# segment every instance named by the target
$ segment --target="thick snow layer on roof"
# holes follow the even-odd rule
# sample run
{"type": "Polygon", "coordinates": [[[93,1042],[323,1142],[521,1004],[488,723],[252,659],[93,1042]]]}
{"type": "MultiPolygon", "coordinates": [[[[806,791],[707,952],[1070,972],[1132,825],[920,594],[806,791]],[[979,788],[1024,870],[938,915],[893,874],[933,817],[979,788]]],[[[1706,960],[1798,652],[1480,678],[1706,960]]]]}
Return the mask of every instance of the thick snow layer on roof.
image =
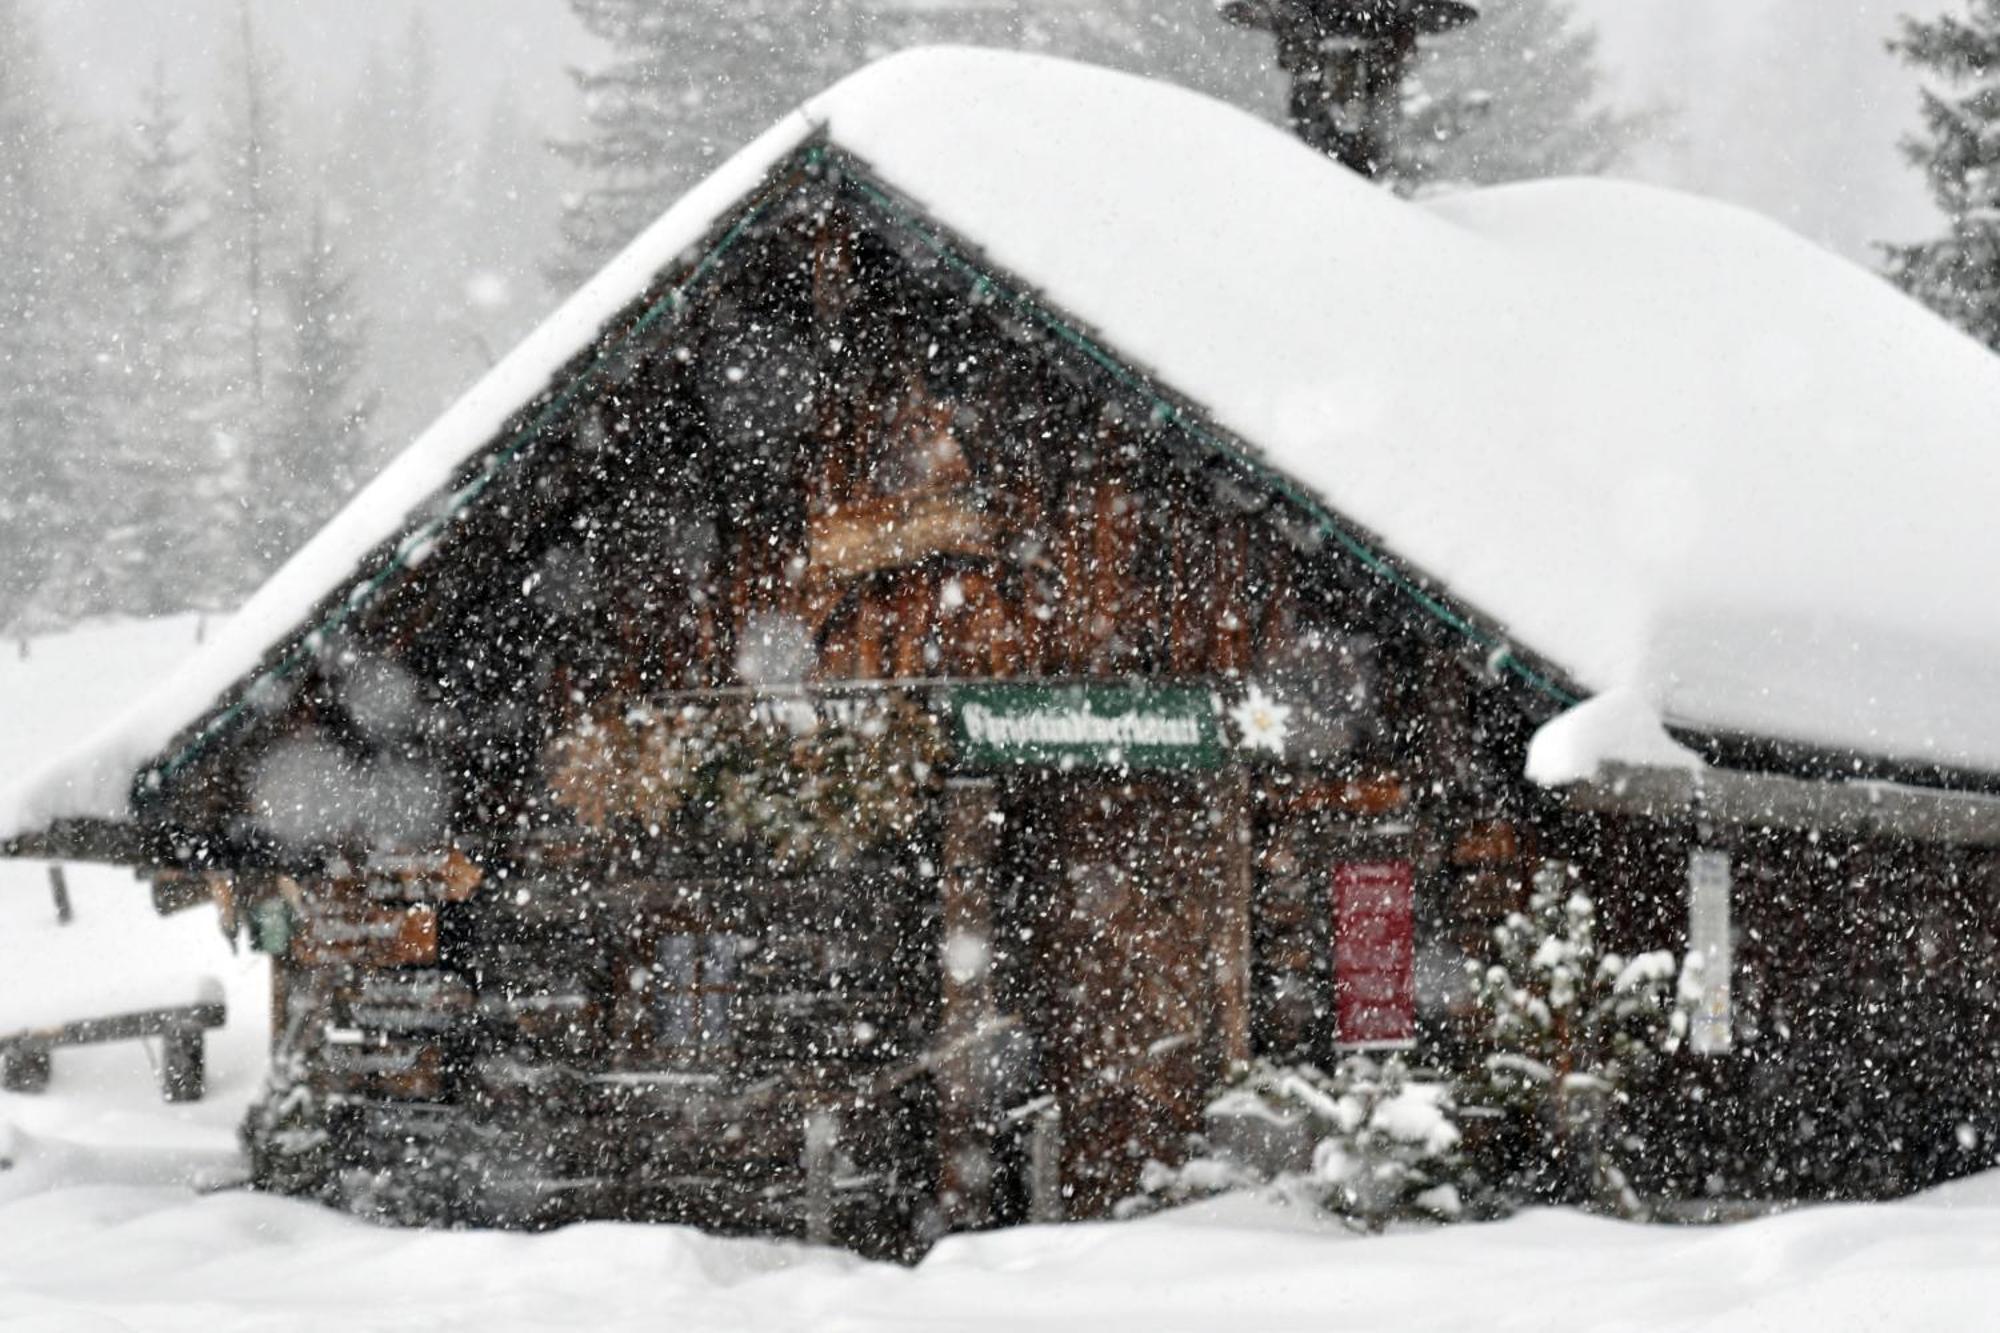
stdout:
{"type": "Polygon", "coordinates": [[[1607,765],[1616,764],[1657,769],[1678,768],[1700,773],[1706,766],[1699,756],[1672,738],[1655,710],[1641,697],[1627,690],[1615,690],[1596,696],[1550,721],[1536,732],[1528,750],[1526,774],[1540,785],[1555,787],[1596,779],[1607,765]]]}
{"type": "Polygon", "coordinates": [[[223,621],[194,613],[151,619],[104,619],[41,637],[0,640],[0,773],[19,772],[93,734],[107,715],[136,705],[219,632],[223,621]]]}
{"type": "Polygon", "coordinates": [[[195,719],[382,541],[408,526],[448,478],[663,268],[669,267],[817,127],[906,197],[1318,495],[1591,692],[1629,690],[1677,725],[1739,731],[1898,758],[2000,769],[2000,605],[1984,595],[1985,572],[1998,564],[2000,362],[1868,274],[1749,213],[1656,189],[1601,181],[1563,181],[1486,190],[1415,204],[1391,197],[1246,114],[1172,87],[1047,58],[935,49],[895,56],[847,80],[762,138],[671,211],[442,419],[258,595],[206,655],[100,741],[0,803],[0,832],[67,814],[118,814],[131,771],[195,719]]]}

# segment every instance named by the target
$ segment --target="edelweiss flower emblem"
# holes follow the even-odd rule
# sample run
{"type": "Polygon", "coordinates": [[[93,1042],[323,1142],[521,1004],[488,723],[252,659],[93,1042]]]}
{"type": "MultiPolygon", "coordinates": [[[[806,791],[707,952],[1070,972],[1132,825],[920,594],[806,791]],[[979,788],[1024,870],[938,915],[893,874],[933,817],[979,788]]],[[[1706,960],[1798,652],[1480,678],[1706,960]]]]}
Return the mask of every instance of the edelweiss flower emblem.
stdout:
{"type": "Polygon", "coordinates": [[[1272,754],[1282,757],[1289,732],[1289,721],[1293,708],[1266,695],[1259,686],[1252,685],[1241,703],[1229,710],[1229,714],[1238,732],[1240,749],[1268,749],[1272,754]]]}

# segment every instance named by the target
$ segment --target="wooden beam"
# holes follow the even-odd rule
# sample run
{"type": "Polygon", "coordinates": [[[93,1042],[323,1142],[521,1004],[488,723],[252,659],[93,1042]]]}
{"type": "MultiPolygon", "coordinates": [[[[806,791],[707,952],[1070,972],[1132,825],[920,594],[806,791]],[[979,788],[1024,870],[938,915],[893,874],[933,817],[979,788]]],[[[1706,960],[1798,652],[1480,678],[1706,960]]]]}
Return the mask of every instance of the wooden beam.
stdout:
{"type": "Polygon", "coordinates": [[[940,1203],[948,1226],[954,1230],[979,1228],[991,1222],[994,1143],[992,1069],[988,1038],[996,1029],[991,963],[993,923],[989,869],[998,844],[1000,810],[997,789],[989,782],[953,780],[945,794],[941,897],[943,963],[939,1049],[944,1053],[935,1070],[939,1099],[940,1203]]]}
{"type": "Polygon", "coordinates": [[[1231,1063],[1248,1063],[1252,1054],[1252,899],[1254,884],[1252,814],[1248,771],[1238,764],[1224,775],[1217,794],[1220,819],[1215,832],[1215,900],[1213,904],[1211,948],[1214,984],[1220,1008],[1218,1037],[1221,1055],[1231,1063]]]}
{"type": "Polygon", "coordinates": [[[205,1029],[222,1027],[226,1018],[225,1005],[217,1001],[141,1011],[0,1035],[0,1089],[20,1093],[39,1093],[48,1089],[54,1048],[149,1038],[160,1038],[163,1046],[160,1070],[162,1096],[168,1103],[198,1101],[205,1093],[205,1029]]]}
{"type": "Polygon", "coordinates": [[[1672,820],[1696,819],[1729,825],[1810,831],[1814,830],[1960,846],[2000,847],[2000,797],[1872,782],[1821,782],[1776,775],[1720,769],[1690,770],[1646,768],[1609,764],[1597,779],[1563,789],[1570,807],[1584,812],[1672,820]]]}
{"type": "Polygon", "coordinates": [[[190,1029],[220,1028],[226,1022],[226,1006],[218,1000],[187,1005],[140,1011],[27,1030],[0,1037],[0,1044],[29,1043],[52,1047],[97,1044],[116,1041],[162,1037],[190,1029]]]}
{"type": "Polygon", "coordinates": [[[141,867],[157,862],[149,835],[136,824],[99,820],[63,820],[52,823],[48,828],[0,840],[0,859],[31,859],[86,862],[141,867]]]}

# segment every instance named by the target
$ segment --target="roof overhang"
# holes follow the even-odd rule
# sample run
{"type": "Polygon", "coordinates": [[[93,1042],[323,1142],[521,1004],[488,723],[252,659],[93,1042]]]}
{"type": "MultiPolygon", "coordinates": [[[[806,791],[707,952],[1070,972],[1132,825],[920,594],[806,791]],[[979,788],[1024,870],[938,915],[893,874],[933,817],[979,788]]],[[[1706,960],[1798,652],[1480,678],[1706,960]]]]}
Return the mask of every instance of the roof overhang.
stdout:
{"type": "Polygon", "coordinates": [[[159,860],[152,838],[138,824],[90,819],[59,820],[47,828],[0,841],[0,858],[89,862],[138,867],[156,864],[159,860]]]}
{"type": "Polygon", "coordinates": [[[1585,813],[1633,816],[1668,822],[1702,822],[1743,827],[1848,834],[1853,836],[1974,847],[2000,847],[2000,797],[1867,781],[1820,781],[1777,775],[1710,768],[1699,771],[1606,764],[1596,778],[1563,788],[1562,797],[1571,808],[1585,813]]]}

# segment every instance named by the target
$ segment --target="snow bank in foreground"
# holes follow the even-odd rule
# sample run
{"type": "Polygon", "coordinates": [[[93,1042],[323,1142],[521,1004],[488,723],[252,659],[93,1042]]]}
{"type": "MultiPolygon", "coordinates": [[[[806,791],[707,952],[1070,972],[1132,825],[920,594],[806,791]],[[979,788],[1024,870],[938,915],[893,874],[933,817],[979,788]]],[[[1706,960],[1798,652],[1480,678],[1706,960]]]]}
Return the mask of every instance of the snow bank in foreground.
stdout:
{"type": "Polygon", "coordinates": [[[381,1230],[301,1204],[231,1192],[200,1199],[180,1190],[124,1186],[60,1190],[0,1203],[0,1323],[44,1330],[325,1330],[329,1333],[422,1330],[728,1330],[1033,1330],[1037,1333],[1211,1333],[1215,1330],[1438,1329],[1692,1330],[1827,1333],[1849,1329],[1972,1329],[1988,1327],[2000,1300],[2000,1207],[1914,1204],[1816,1209],[1727,1229],[1642,1228],[1547,1211],[1504,1223],[1363,1239],[1305,1229],[1294,1216],[1237,1201],[1136,1223],[1031,1229],[950,1240],[913,1272],[776,1242],[714,1239],[679,1229],[592,1224],[541,1236],[381,1230]]]}
{"type": "Polygon", "coordinates": [[[356,563],[386,541],[427,544],[455,470],[499,438],[566,364],[816,130],[1140,367],[1593,693],[1633,688],[1678,723],[2000,770],[2000,609],[1984,585],[2000,554],[1990,506],[2000,491],[2000,361],[1871,275],[1744,211],[1633,184],[1545,181],[1410,204],[1364,182],[1258,119],[1187,91],[1062,61],[990,52],[931,49],[889,58],[812,101],[687,196],[425,433],[265,587],[204,655],[94,742],[0,802],[0,835],[66,815],[121,816],[130,775],[291,636],[314,606],[374,574],[356,563]]]}

